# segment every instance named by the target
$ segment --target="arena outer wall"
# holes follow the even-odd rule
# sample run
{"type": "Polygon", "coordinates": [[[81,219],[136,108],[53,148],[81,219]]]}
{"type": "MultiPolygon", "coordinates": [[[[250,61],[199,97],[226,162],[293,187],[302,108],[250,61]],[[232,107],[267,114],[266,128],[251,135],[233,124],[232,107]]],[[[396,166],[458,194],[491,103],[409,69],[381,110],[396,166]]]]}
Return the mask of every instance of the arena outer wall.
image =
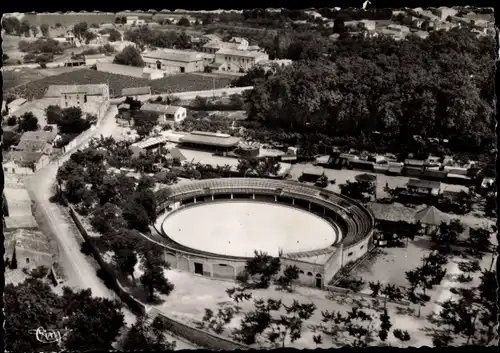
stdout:
{"type": "Polygon", "coordinates": [[[223,178],[196,181],[159,190],[156,195],[157,199],[157,212],[159,216],[148,238],[165,248],[165,259],[174,268],[209,277],[232,280],[244,269],[247,257],[240,257],[220,255],[186,247],[173,241],[163,232],[162,225],[164,219],[173,213],[196,204],[224,200],[253,200],[263,202],[278,202],[307,210],[321,216],[330,222],[343,236],[339,242],[325,249],[283,254],[281,258],[282,268],[288,265],[296,265],[300,270],[299,284],[306,286],[323,288],[343,266],[360,258],[374,245],[372,239],[374,224],[374,217],[366,208],[356,201],[339,194],[327,190],[290,181],[254,178],[223,178]]]}

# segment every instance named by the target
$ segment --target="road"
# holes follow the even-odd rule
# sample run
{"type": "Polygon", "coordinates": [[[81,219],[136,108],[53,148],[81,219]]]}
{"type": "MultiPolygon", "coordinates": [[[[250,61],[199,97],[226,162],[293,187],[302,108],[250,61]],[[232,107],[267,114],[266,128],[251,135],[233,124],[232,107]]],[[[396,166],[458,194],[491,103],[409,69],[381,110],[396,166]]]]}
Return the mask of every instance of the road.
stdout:
{"type": "MultiPolygon", "coordinates": [[[[234,94],[240,94],[244,91],[253,89],[253,86],[248,86],[244,87],[240,87],[224,88],[212,90],[194,91],[171,93],[167,93],[141,96],[137,98],[141,101],[146,101],[152,98],[160,97],[165,98],[169,96],[173,96],[177,97],[182,100],[189,100],[194,99],[198,96],[203,97],[210,97],[215,96],[220,97],[225,94],[228,96],[234,94]]],[[[125,101],[126,97],[121,97],[119,98],[114,98],[111,100],[112,104],[118,104],[125,101]]]]}
{"type": "MultiPolygon", "coordinates": [[[[42,224],[48,228],[43,230],[49,233],[58,244],[59,254],[59,264],[64,270],[67,280],[64,285],[77,289],[91,289],[93,296],[117,299],[116,294],[106,286],[96,273],[96,269],[91,265],[85,255],[81,252],[79,243],[72,230],[68,229],[70,225],[59,206],[52,204],[49,200],[53,193],[53,186],[59,165],[65,162],[76,150],[85,146],[91,138],[100,136],[109,137],[117,127],[115,117],[118,111],[116,106],[112,105],[97,127],[93,130],[88,130],[84,132],[79,143],[56,161],[52,162],[33,176],[27,183],[28,191],[32,200],[36,205],[37,212],[47,221],[42,224]]],[[[135,316],[127,307],[122,308],[127,325],[132,325],[136,320],[135,316]]],[[[197,348],[186,342],[178,342],[178,349],[192,349],[197,348]]],[[[169,340],[177,340],[167,333],[166,335],[169,340]]]]}
{"type": "MultiPolygon", "coordinates": [[[[116,294],[105,286],[101,279],[97,277],[96,270],[88,261],[80,249],[80,245],[70,229],[67,221],[60,207],[50,202],[49,199],[53,194],[52,187],[56,177],[58,166],[68,160],[71,154],[86,143],[93,137],[101,134],[108,137],[116,126],[116,122],[114,118],[117,112],[116,106],[112,106],[103,119],[99,127],[92,131],[88,129],[84,134],[82,142],[66,153],[57,162],[52,162],[33,176],[28,182],[27,185],[30,196],[37,206],[37,210],[44,220],[43,224],[47,229],[43,230],[50,233],[56,241],[59,249],[59,263],[64,270],[67,280],[65,285],[74,288],[85,289],[90,288],[94,296],[112,299],[116,299],[116,294]]],[[[134,315],[125,307],[123,310],[127,323],[131,323],[135,321],[134,315]]]]}

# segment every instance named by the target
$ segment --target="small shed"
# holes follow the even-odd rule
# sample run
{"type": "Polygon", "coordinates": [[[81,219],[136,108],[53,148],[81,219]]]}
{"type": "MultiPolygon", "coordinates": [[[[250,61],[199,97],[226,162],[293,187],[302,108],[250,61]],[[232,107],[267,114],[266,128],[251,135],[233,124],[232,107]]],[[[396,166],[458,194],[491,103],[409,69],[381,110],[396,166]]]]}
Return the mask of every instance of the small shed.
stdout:
{"type": "Polygon", "coordinates": [[[416,179],[410,179],[407,184],[407,188],[409,192],[418,194],[427,195],[431,195],[435,196],[439,195],[441,187],[441,183],[439,181],[435,181],[416,179]]]}
{"type": "Polygon", "coordinates": [[[309,167],[311,168],[306,168],[300,178],[303,181],[312,182],[316,182],[321,176],[324,172],[324,168],[320,167],[309,167]]]}

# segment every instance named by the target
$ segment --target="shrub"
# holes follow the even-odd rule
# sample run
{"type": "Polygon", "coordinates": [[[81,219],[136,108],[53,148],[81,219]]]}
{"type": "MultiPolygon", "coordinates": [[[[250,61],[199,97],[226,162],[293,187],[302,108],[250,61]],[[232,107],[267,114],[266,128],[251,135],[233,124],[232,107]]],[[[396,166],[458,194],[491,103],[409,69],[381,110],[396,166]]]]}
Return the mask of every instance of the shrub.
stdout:
{"type": "Polygon", "coordinates": [[[30,272],[30,275],[31,277],[40,279],[41,278],[45,278],[49,272],[49,268],[45,266],[42,265],[35,268],[30,272]]]}

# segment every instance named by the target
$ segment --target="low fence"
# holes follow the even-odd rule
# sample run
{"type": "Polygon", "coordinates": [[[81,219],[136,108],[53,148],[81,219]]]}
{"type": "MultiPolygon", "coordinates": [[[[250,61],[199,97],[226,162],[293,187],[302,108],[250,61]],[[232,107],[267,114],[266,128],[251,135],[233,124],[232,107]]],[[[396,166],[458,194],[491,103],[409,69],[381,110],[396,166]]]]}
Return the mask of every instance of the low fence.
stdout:
{"type": "Polygon", "coordinates": [[[115,291],[122,301],[126,303],[132,311],[137,314],[141,315],[146,313],[146,306],[142,303],[133,297],[127,292],[123,288],[118,281],[116,275],[110,265],[104,261],[99,251],[83,226],[75,210],[70,206],[68,206],[71,217],[88,245],[89,245],[93,255],[102,270],[105,283],[115,291]]]}
{"type": "MultiPolygon", "coordinates": [[[[385,301],[386,299],[385,297],[377,296],[373,297],[373,296],[367,293],[360,292],[356,292],[350,289],[335,286],[329,285],[325,285],[324,288],[329,291],[345,295],[354,296],[358,296],[364,298],[373,299],[381,301],[385,301]]],[[[391,303],[399,305],[408,306],[410,305],[410,302],[406,300],[396,301],[391,300],[387,300],[388,303],[391,303]]]]}
{"type": "Polygon", "coordinates": [[[168,330],[179,337],[184,338],[198,346],[213,350],[226,350],[245,349],[249,349],[249,347],[226,338],[221,337],[174,320],[168,317],[164,314],[156,310],[157,315],[165,322],[168,330]]]}
{"type": "MultiPolygon", "coordinates": [[[[203,348],[221,350],[248,349],[248,347],[230,340],[179,322],[167,316],[156,309],[152,309],[167,323],[167,330],[178,336],[203,348]]],[[[105,283],[114,290],[122,301],[126,303],[133,312],[139,315],[147,314],[146,305],[136,299],[122,287],[118,280],[114,271],[109,264],[104,261],[99,251],[88,234],[73,207],[68,206],[71,217],[85,240],[89,245],[93,255],[103,272],[105,283]]]]}

